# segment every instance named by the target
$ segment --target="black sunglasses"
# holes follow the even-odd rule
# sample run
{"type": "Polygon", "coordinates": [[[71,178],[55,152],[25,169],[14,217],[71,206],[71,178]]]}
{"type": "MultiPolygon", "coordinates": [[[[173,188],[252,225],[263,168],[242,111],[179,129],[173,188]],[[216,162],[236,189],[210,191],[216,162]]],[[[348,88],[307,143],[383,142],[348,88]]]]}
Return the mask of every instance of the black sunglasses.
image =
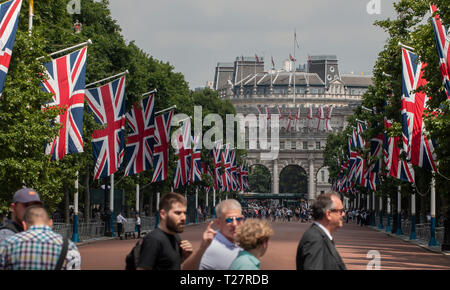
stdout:
{"type": "Polygon", "coordinates": [[[238,222],[239,222],[243,220],[243,217],[230,217],[225,219],[226,223],[232,223],[234,219],[235,220],[238,222]]]}
{"type": "Polygon", "coordinates": [[[344,208],[341,209],[330,209],[331,212],[339,212],[341,214],[346,211],[345,210],[344,208]]]}

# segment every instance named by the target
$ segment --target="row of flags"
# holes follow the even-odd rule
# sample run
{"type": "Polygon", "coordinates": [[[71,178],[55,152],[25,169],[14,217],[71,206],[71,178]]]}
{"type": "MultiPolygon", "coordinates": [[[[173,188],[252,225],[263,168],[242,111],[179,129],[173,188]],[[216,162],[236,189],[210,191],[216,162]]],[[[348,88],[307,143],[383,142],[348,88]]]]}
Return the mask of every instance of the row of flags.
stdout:
{"type": "MultiPolygon", "coordinates": [[[[303,127],[308,128],[315,128],[319,131],[332,131],[331,122],[331,117],[333,109],[332,105],[326,107],[326,113],[324,107],[325,106],[318,106],[316,112],[313,117],[313,110],[312,106],[308,106],[308,114],[304,117],[303,127]]],[[[301,107],[298,107],[295,115],[293,117],[291,109],[287,109],[287,112],[282,112],[279,106],[277,104],[276,108],[279,118],[279,124],[281,128],[285,128],[286,132],[299,131],[301,124],[301,117],[300,113],[301,107]]],[[[264,124],[267,129],[270,127],[271,115],[271,109],[266,105],[264,108],[264,114],[261,107],[257,106],[258,113],[261,115],[265,114],[266,118],[264,124]]]]}
{"type": "MultiPolygon", "coordinates": [[[[418,55],[406,48],[402,47],[402,86],[401,109],[402,137],[389,137],[387,131],[392,126],[393,120],[384,120],[384,134],[377,136],[371,140],[368,158],[364,158],[363,149],[368,147],[364,142],[363,133],[366,129],[362,122],[358,122],[357,128],[353,130],[353,135],[348,137],[348,155],[341,155],[340,166],[340,171],[336,180],[333,184],[333,189],[340,192],[353,192],[355,184],[359,184],[372,190],[376,191],[376,185],[380,183],[380,176],[384,175],[415,184],[415,177],[412,165],[434,172],[438,171],[435,152],[436,142],[428,136],[423,118],[423,114],[435,114],[435,112],[426,112],[428,97],[424,91],[418,89],[426,85],[427,81],[424,76],[424,69],[427,64],[420,61],[418,55]],[[384,166],[384,173],[380,170],[384,166]]],[[[443,83],[446,95],[450,100],[450,83],[449,79],[450,71],[449,45],[450,41],[445,27],[441,22],[435,5],[431,5],[431,11],[433,15],[433,23],[443,83]]]]}
{"type": "MultiPolygon", "coordinates": [[[[199,134],[191,138],[191,125],[190,118],[183,121],[182,127],[182,134],[178,134],[177,145],[177,149],[176,153],[178,157],[176,172],[174,176],[174,189],[177,189],[186,184],[202,181],[202,175],[209,175],[213,182],[214,189],[226,192],[245,191],[249,191],[248,176],[248,170],[245,164],[238,166],[236,160],[236,151],[231,149],[228,143],[223,147],[221,141],[217,142],[212,150],[213,160],[213,171],[208,167],[206,163],[201,161],[201,142],[199,134]]],[[[206,186],[207,193],[211,189],[206,186]]]]}
{"type": "MultiPolygon", "coordinates": [[[[167,179],[169,164],[169,155],[170,135],[174,110],[169,110],[163,114],[155,115],[155,91],[148,93],[146,97],[135,104],[129,112],[125,112],[125,74],[99,87],[87,89],[85,84],[87,51],[87,43],[82,48],[44,64],[47,79],[40,85],[43,91],[52,94],[52,101],[44,105],[44,108],[59,108],[62,112],[54,122],[61,125],[57,138],[45,146],[45,153],[53,160],[60,160],[67,154],[83,152],[83,126],[84,100],[87,100],[87,110],[101,128],[93,131],[92,138],[92,146],[95,165],[94,172],[94,179],[104,178],[113,174],[123,167],[125,176],[136,174],[153,168],[152,182],[158,182],[167,179]],[[126,136],[126,125],[130,133],[126,136]]],[[[192,139],[195,148],[191,148],[190,121],[182,123],[183,134],[178,136],[179,145],[176,153],[179,157],[174,180],[175,189],[186,183],[200,181],[203,174],[209,174],[205,163],[201,162],[201,150],[198,135],[192,139]]],[[[0,4],[0,93],[3,88],[12,52],[22,0],[14,0],[0,4]]],[[[231,190],[248,190],[248,172],[244,165],[236,169],[235,151],[232,151],[233,163],[228,155],[223,161],[226,175],[231,171],[231,178],[227,177],[231,183],[216,189],[231,190]]]]}

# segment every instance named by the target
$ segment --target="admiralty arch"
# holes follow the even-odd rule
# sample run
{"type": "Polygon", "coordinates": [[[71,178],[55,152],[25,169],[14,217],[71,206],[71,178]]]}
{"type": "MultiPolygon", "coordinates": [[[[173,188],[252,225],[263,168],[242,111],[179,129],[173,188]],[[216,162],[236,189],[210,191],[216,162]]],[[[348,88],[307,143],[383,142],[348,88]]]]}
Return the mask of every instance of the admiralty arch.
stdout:
{"type": "MultiPolygon", "coordinates": [[[[246,123],[245,145],[247,150],[246,162],[249,168],[258,165],[266,167],[270,173],[272,194],[280,193],[280,176],[285,168],[292,166],[300,167],[305,173],[307,192],[302,192],[307,199],[312,200],[318,195],[331,189],[328,169],[324,165],[324,152],[328,133],[342,131],[347,125],[346,120],[361,103],[362,97],[372,83],[372,76],[349,74],[340,74],[337,57],[333,55],[316,55],[309,58],[306,64],[294,68],[294,62],[286,60],[282,69],[271,68],[267,71],[264,70],[264,59],[254,57],[236,57],[235,61],[227,63],[219,62],[216,67],[213,88],[218,91],[221,98],[228,100],[235,106],[236,113],[245,115],[252,114],[265,114],[264,118],[277,116],[280,120],[279,140],[276,152],[272,157],[251,140],[248,133],[249,129],[246,123]],[[323,114],[319,115],[322,108],[323,114]]],[[[266,125],[270,126],[270,119],[266,125]]]]}

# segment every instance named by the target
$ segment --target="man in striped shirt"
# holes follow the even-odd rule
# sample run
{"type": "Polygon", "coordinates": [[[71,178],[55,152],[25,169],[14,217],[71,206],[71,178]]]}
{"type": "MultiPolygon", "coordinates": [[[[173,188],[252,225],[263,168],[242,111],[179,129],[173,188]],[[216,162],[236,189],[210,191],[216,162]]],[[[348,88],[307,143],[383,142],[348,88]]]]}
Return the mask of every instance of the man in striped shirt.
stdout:
{"type": "MultiPolygon", "coordinates": [[[[13,270],[55,270],[63,247],[63,237],[57,233],[53,232],[51,228],[53,224],[46,210],[40,205],[34,205],[29,207],[25,210],[24,217],[22,224],[25,231],[16,234],[4,240],[0,244],[0,269],[13,270]]],[[[67,253],[65,256],[61,269],[81,269],[81,256],[75,244],[69,241],[67,253]]]]}

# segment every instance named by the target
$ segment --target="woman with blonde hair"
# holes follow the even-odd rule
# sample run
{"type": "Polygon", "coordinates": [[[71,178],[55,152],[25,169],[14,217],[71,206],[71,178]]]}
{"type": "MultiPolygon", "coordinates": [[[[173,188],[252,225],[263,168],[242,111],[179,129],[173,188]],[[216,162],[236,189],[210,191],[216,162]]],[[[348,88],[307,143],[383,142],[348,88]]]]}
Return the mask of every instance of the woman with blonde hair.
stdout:
{"type": "Polygon", "coordinates": [[[264,255],[268,247],[269,238],[273,235],[273,231],[267,221],[258,219],[248,219],[237,229],[237,239],[239,246],[243,249],[232,263],[229,270],[260,270],[260,263],[259,258],[264,255]]]}

